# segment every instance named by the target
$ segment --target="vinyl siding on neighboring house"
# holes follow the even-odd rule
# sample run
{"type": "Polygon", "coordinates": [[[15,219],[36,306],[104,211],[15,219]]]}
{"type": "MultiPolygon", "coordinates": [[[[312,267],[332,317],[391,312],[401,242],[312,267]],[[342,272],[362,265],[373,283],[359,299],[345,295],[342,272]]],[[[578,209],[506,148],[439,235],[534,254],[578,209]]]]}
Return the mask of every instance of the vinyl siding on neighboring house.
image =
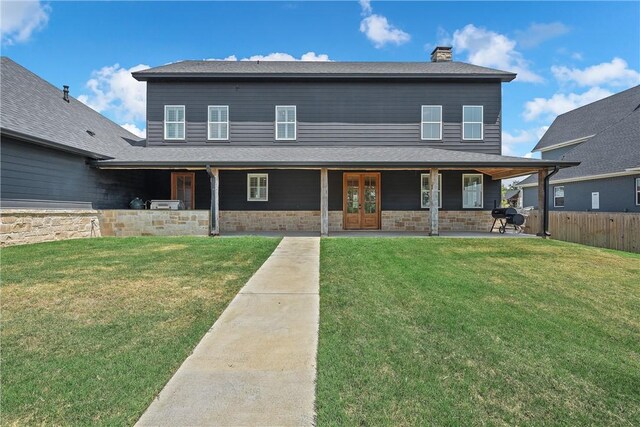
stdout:
{"type": "Polygon", "coordinates": [[[278,141],[277,144],[338,145],[419,145],[496,154],[501,154],[501,84],[497,82],[419,82],[395,81],[379,82],[337,81],[325,82],[312,81],[296,82],[153,82],[147,83],[147,125],[148,145],[175,144],[195,145],[220,144],[260,145],[276,143],[274,132],[275,105],[295,105],[297,109],[297,141],[278,141]],[[207,105],[228,105],[230,123],[229,142],[207,141],[207,105]],[[164,142],[164,105],[186,105],[186,139],[182,142],[164,142]],[[443,141],[422,141],[420,132],[421,105],[443,105],[443,141]],[[484,109],[484,137],[482,141],[462,142],[462,105],[482,105],[484,109]]]}
{"type": "MultiPolygon", "coordinates": [[[[609,212],[640,212],[640,206],[635,205],[635,180],[640,174],[633,176],[626,176],[569,183],[549,184],[549,209],[560,211],[591,211],[591,192],[599,192],[599,202],[600,208],[592,211],[609,212]],[[564,186],[565,202],[563,208],[555,208],[553,202],[553,188],[560,185],[564,186]]],[[[524,207],[532,206],[538,208],[537,198],[538,190],[537,186],[523,188],[524,197],[523,202],[524,207]]]]}
{"type": "Polygon", "coordinates": [[[552,150],[546,151],[541,152],[541,158],[547,160],[560,160],[564,154],[565,154],[578,146],[580,144],[576,144],[572,145],[558,148],[552,150]]]}
{"type": "Polygon", "coordinates": [[[30,207],[42,208],[47,207],[62,207],[61,202],[91,202],[95,209],[109,209],[128,208],[128,203],[135,197],[144,197],[144,171],[98,170],[87,165],[85,157],[35,145],[3,136],[1,140],[0,161],[1,197],[7,207],[21,206],[23,202],[28,202],[30,207]]]}

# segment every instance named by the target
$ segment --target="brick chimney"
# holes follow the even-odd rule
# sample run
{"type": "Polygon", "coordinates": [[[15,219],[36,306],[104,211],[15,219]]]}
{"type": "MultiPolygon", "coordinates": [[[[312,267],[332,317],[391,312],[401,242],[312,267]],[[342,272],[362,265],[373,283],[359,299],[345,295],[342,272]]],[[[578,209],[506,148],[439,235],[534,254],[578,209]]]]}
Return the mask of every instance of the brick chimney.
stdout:
{"type": "Polygon", "coordinates": [[[431,52],[431,62],[448,62],[452,61],[452,47],[448,46],[438,46],[431,52]]]}

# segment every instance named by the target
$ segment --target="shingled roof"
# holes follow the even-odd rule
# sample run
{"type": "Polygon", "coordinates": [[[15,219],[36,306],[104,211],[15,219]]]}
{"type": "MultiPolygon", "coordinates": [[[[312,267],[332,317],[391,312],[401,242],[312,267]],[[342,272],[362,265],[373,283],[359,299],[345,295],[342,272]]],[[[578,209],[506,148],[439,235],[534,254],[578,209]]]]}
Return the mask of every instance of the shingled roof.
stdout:
{"type": "Polygon", "coordinates": [[[336,78],[418,78],[441,79],[454,78],[477,79],[495,79],[507,82],[512,80],[516,77],[515,73],[498,70],[455,61],[441,62],[324,62],[298,61],[189,61],[178,62],[132,73],[135,78],[142,81],[161,78],[257,78],[321,78],[325,79],[336,78]]]}
{"type": "Polygon", "coordinates": [[[64,101],[62,88],[57,88],[7,57],[1,57],[0,101],[2,107],[0,111],[0,128],[4,135],[45,145],[95,158],[109,158],[137,143],[141,139],[100,114],[73,97],[69,97],[69,102],[64,101]]]}
{"type": "Polygon", "coordinates": [[[570,141],[574,141],[591,137],[614,125],[640,106],[640,85],[632,88],[560,115],[556,118],[535,147],[533,151],[543,150],[550,147],[570,141]]]}

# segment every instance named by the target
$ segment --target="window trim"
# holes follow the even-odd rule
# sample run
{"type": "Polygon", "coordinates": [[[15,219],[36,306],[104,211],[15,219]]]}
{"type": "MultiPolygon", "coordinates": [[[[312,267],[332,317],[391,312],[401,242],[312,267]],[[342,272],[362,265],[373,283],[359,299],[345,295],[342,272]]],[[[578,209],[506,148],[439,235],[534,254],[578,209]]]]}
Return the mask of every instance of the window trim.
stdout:
{"type": "Polygon", "coordinates": [[[169,141],[182,141],[186,139],[186,109],[185,105],[164,105],[164,116],[163,121],[164,133],[163,131],[164,140],[169,141]],[[184,126],[184,132],[182,137],[175,138],[171,138],[167,137],[167,124],[180,124],[181,122],[184,126]],[[167,121],[167,108],[182,108],[183,112],[183,121],[167,121]]]}
{"type": "MultiPolygon", "coordinates": [[[[429,182],[429,190],[424,190],[422,186],[424,177],[430,178],[430,173],[420,173],[420,197],[421,209],[430,209],[430,205],[425,207],[423,204],[424,199],[423,196],[424,191],[431,191],[429,182]]],[[[439,187],[438,196],[438,208],[442,210],[442,173],[438,173],[438,181],[439,187]]]]}
{"type": "Polygon", "coordinates": [[[267,202],[269,193],[269,180],[268,173],[247,173],[247,201],[252,202],[267,202]],[[266,179],[266,184],[265,186],[266,190],[264,199],[258,198],[250,198],[250,182],[252,177],[258,178],[258,180],[263,177],[266,179]]]}
{"type": "Polygon", "coordinates": [[[558,205],[556,202],[557,197],[558,198],[556,195],[556,189],[561,188],[563,189],[563,194],[562,198],[565,199],[565,194],[564,190],[565,186],[564,185],[560,185],[558,186],[554,186],[553,189],[553,194],[554,208],[564,208],[565,206],[564,199],[562,205],[558,205]]]}
{"type": "Polygon", "coordinates": [[[276,105],[275,108],[275,141],[293,141],[297,140],[297,105],[276,105]],[[294,122],[278,122],[278,108],[293,108],[294,112],[294,122]],[[278,138],[278,124],[290,124],[293,123],[294,130],[292,138],[278,138]]]}
{"type": "Polygon", "coordinates": [[[462,176],[462,209],[484,209],[484,175],[481,173],[463,173],[462,176]],[[481,205],[478,207],[466,207],[464,204],[464,198],[465,188],[464,184],[466,176],[480,176],[480,197],[481,205]]]}
{"type": "Polygon", "coordinates": [[[462,140],[469,141],[482,141],[484,138],[484,105],[463,105],[462,110],[463,108],[462,115],[462,140]],[[464,111],[465,107],[479,107],[481,110],[481,121],[479,122],[465,121],[464,115],[464,111]],[[465,135],[465,123],[475,124],[480,123],[481,127],[481,133],[480,138],[467,138],[465,135]]]}
{"type": "Polygon", "coordinates": [[[229,116],[229,105],[207,105],[207,140],[212,141],[228,141],[229,139],[230,128],[229,123],[230,123],[229,116]],[[212,138],[210,131],[210,124],[227,124],[226,131],[226,137],[220,138],[212,138]],[[226,108],[226,114],[227,120],[223,122],[224,121],[211,121],[210,118],[211,118],[210,113],[211,108],[226,108]]]}
{"type": "Polygon", "coordinates": [[[640,177],[636,177],[635,180],[635,204],[636,206],[640,206],[640,177]]]}
{"type": "Polygon", "coordinates": [[[443,110],[442,105],[421,105],[421,109],[420,112],[421,116],[420,118],[421,122],[420,129],[420,136],[421,140],[430,141],[443,141],[443,110]],[[423,121],[424,113],[424,107],[438,107],[440,111],[440,122],[430,121],[423,121]],[[424,138],[424,132],[423,132],[425,124],[433,124],[438,122],[440,126],[440,138],[424,138]]]}

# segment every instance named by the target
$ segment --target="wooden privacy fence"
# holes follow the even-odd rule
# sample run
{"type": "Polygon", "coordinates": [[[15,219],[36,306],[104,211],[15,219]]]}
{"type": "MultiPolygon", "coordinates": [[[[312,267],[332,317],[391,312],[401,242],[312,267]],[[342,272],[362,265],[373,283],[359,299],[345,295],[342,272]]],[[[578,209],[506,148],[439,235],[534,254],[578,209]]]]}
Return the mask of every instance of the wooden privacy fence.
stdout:
{"type": "MultiPolygon", "coordinates": [[[[623,213],[559,211],[550,211],[549,216],[549,231],[553,239],[593,246],[640,253],[640,213],[623,213]]],[[[531,211],[526,223],[525,232],[532,234],[538,233],[538,211],[531,211]]]]}

